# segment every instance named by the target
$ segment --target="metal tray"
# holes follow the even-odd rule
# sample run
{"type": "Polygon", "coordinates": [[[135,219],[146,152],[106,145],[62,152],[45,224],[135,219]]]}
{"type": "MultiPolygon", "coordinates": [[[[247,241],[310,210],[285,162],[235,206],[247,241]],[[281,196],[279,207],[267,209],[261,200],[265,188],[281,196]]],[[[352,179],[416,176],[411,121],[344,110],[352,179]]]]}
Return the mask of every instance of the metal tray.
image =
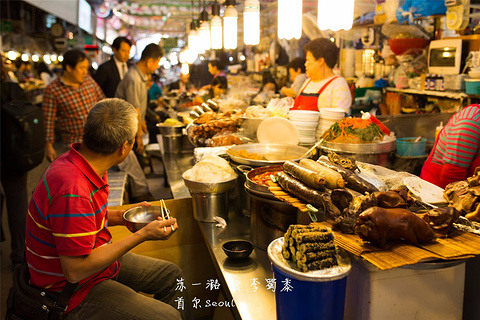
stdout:
{"type": "MultiPolygon", "coordinates": [[[[283,164],[286,160],[298,161],[309,149],[305,147],[283,144],[267,144],[255,143],[253,144],[246,144],[234,146],[228,149],[227,153],[233,162],[240,164],[244,164],[257,167],[278,164],[283,164]],[[230,152],[232,149],[235,153],[244,150],[250,153],[256,153],[266,158],[268,160],[256,160],[240,157],[230,152]]],[[[312,153],[308,153],[304,158],[310,157],[312,153]]]]}

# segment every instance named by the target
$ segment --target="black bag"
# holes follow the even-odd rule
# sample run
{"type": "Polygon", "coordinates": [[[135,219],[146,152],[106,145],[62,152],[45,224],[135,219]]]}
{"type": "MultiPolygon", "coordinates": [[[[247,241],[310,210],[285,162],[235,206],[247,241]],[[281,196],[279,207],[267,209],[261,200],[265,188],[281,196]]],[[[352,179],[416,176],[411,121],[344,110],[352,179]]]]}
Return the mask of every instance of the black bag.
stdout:
{"type": "Polygon", "coordinates": [[[45,133],[43,110],[27,101],[16,100],[1,104],[1,142],[2,148],[1,153],[2,167],[5,172],[24,172],[32,169],[42,163],[44,157],[45,143],[45,133]]]}
{"type": "Polygon", "coordinates": [[[34,286],[29,283],[29,271],[26,262],[15,267],[13,286],[10,290],[7,302],[7,307],[6,320],[13,320],[17,319],[24,320],[59,320],[63,319],[65,309],[67,308],[69,300],[74,291],[76,284],[67,283],[62,293],[58,293],[50,292],[34,286]]]}

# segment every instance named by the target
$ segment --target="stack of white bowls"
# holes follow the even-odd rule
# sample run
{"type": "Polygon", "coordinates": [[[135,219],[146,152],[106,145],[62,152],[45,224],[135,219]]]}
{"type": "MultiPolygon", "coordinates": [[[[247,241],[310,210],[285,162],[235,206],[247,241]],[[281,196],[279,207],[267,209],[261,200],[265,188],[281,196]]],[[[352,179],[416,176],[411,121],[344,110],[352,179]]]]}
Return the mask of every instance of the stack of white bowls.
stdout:
{"type": "Polygon", "coordinates": [[[316,131],[320,115],[320,112],[301,110],[290,110],[289,115],[290,121],[294,124],[297,129],[299,133],[299,145],[312,145],[316,143],[315,136],[316,131]]]}
{"type": "Polygon", "coordinates": [[[319,125],[319,129],[322,133],[322,134],[327,130],[337,121],[345,117],[345,111],[344,109],[336,108],[321,108],[319,113],[320,115],[319,125]]]}

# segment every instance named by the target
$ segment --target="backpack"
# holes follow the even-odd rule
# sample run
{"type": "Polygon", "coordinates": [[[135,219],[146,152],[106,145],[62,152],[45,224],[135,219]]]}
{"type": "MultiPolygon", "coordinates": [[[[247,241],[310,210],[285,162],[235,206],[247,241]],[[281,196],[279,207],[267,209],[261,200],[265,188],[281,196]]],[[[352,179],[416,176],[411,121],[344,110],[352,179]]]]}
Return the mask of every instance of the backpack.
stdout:
{"type": "Polygon", "coordinates": [[[1,151],[2,171],[7,172],[23,172],[31,170],[42,163],[44,157],[45,143],[45,135],[44,118],[42,109],[27,101],[19,100],[13,100],[2,104],[1,109],[1,151]]]}

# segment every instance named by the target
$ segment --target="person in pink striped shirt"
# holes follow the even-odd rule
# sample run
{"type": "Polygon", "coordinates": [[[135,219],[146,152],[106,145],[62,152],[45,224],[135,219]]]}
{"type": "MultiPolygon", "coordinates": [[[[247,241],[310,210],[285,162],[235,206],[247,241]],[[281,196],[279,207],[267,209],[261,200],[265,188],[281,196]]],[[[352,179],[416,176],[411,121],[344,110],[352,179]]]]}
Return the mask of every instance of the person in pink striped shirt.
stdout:
{"type": "Polygon", "coordinates": [[[431,152],[422,169],[420,177],[425,180],[430,182],[443,188],[449,183],[466,179],[467,177],[472,176],[477,166],[480,166],[480,105],[473,104],[464,108],[459,112],[452,116],[447,124],[440,133],[431,152]]]}

